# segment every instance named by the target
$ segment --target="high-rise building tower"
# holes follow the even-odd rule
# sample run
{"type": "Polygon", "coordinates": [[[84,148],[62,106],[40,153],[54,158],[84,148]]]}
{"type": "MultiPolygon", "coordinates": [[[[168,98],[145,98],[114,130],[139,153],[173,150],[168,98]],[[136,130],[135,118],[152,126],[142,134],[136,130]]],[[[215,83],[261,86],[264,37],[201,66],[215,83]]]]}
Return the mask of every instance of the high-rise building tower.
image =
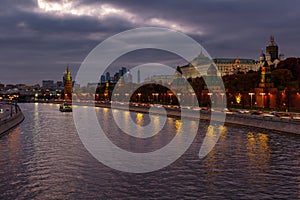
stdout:
{"type": "Polygon", "coordinates": [[[137,82],[139,85],[140,81],[140,70],[138,68],[137,75],[137,82]]]}
{"type": "Polygon", "coordinates": [[[104,75],[101,75],[100,79],[100,83],[105,83],[106,81],[106,80],[104,75]]]}
{"type": "Polygon", "coordinates": [[[271,62],[275,62],[273,61],[279,58],[278,53],[278,47],[276,43],[275,44],[274,36],[271,36],[270,39],[270,44],[266,47],[266,51],[268,55],[269,54],[271,58],[271,62]]]}
{"type": "Polygon", "coordinates": [[[107,82],[110,81],[111,77],[110,79],[110,73],[108,72],[106,72],[106,76],[105,77],[107,82]]]}
{"type": "Polygon", "coordinates": [[[63,79],[64,87],[63,93],[62,95],[64,100],[72,100],[72,79],[70,71],[68,66],[67,65],[66,72],[65,71],[63,79]]]}

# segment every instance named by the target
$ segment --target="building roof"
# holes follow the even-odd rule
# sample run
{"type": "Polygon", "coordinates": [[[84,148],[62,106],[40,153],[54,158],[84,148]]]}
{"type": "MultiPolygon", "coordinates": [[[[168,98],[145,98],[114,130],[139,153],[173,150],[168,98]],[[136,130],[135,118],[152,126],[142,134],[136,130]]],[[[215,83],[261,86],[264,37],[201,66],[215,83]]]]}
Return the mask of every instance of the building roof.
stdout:
{"type": "Polygon", "coordinates": [[[208,71],[217,71],[216,67],[215,67],[212,63],[208,69],[208,71]]]}
{"type": "MultiPolygon", "coordinates": [[[[231,58],[217,58],[213,59],[215,63],[235,63],[236,59],[235,57],[235,59],[231,58]]],[[[253,64],[257,62],[256,60],[252,59],[239,59],[241,65],[242,64],[253,64]]]]}

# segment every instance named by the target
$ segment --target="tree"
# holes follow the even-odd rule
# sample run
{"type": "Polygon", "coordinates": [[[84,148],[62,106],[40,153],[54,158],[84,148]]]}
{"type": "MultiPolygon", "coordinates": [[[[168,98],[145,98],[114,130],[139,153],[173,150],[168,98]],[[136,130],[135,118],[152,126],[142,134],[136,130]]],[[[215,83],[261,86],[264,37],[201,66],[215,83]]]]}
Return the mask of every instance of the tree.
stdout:
{"type": "Polygon", "coordinates": [[[290,81],[293,80],[293,75],[291,71],[287,69],[277,69],[273,71],[272,72],[272,80],[276,88],[281,89],[287,86],[290,81]]]}

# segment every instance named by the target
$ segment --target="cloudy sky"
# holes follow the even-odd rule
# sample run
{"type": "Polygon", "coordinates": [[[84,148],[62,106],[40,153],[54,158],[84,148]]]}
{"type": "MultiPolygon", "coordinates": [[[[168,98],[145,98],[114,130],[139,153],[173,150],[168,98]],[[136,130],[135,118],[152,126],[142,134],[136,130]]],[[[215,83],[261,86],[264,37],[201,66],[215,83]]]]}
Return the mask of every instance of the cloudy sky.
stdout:
{"type": "MultiPolygon", "coordinates": [[[[184,33],[201,43],[212,57],[248,58],[257,59],[261,51],[268,43],[270,35],[274,35],[281,52],[288,57],[300,57],[299,43],[300,39],[300,14],[299,10],[300,0],[267,0],[263,1],[259,0],[159,0],[144,1],[136,0],[99,1],[101,0],[0,0],[0,64],[1,68],[0,79],[1,83],[40,83],[44,79],[60,80],[66,65],[69,64],[74,77],[81,63],[91,50],[103,40],[118,33],[134,28],[149,26],[155,26],[173,29],[184,33]]],[[[167,63],[172,63],[172,56],[164,56],[160,53],[149,53],[145,52],[137,54],[140,62],[156,62],[152,58],[159,57],[157,61],[163,60],[167,63]]],[[[127,63],[123,61],[125,66],[132,64],[127,57],[127,63]]]]}

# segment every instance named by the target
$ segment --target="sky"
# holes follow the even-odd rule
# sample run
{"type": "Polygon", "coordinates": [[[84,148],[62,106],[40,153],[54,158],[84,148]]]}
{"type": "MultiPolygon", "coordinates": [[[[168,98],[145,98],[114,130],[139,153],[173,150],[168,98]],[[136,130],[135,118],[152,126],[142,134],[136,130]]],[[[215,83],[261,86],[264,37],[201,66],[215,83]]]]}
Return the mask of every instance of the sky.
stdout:
{"type": "MultiPolygon", "coordinates": [[[[146,27],[163,27],[182,32],[200,43],[213,58],[245,58],[258,59],[262,49],[269,43],[269,37],[273,34],[282,54],[283,52],[286,57],[300,57],[299,43],[300,39],[300,1],[296,0],[201,0],[153,0],[149,1],[133,0],[118,0],[114,1],[102,0],[0,0],[0,82],[6,84],[12,83],[41,84],[42,80],[61,80],[65,67],[69,64],[73,78],[81,64],[88,54],[102,41],[118,33],[135,28],[146,27]]],[[[171,65],[184,64],[180,59],[172,55],[155,51],[135,52],[113,63],[110,69],[111,73],[122,65],[130,68],[132,65],[150,62],[157,62],[171,65]]]]}

